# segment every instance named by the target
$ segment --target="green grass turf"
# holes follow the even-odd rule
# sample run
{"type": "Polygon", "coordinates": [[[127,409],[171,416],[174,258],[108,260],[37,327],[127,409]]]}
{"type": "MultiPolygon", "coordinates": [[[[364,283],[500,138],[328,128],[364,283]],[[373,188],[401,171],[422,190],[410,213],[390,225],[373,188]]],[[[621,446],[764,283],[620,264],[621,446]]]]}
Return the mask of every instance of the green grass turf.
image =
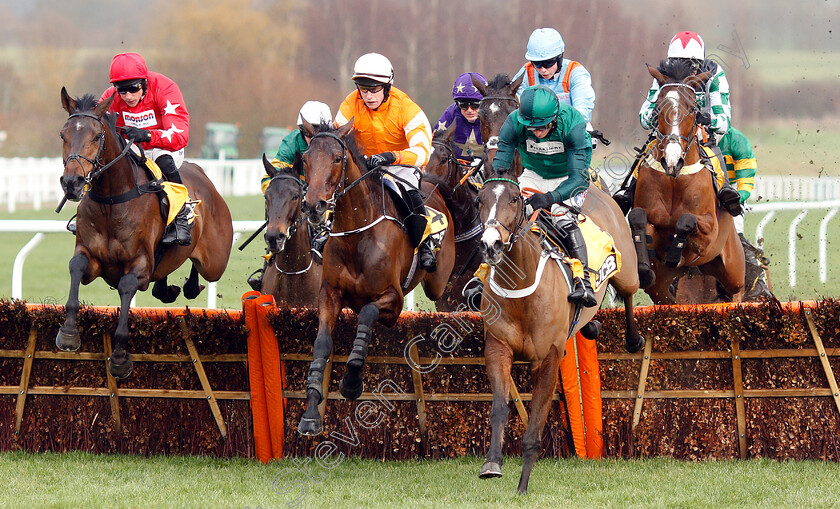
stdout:
{"type": "Polygon", "coordinates": [[[288,459],[266,465],[246,459],[221,460],[203,457],[140,457],[80,454],[30,453],[0,453],[0,474],[6,481],[0,485],[0,505],[12,508],[51,507],[202,507],[261,508],[276,507],[376,508],[415,507],[465,508],[552,507],[736,507],[836,507],[840,502],[840,492],[836,488],[840,464],[810,461],[778,462],[766,460],[686,462],[663,458],[639,460],[613,460],[547,459],[538,461],[533,471],[527,496],[516,495],[522,459],[510,457],[503,467],[504,477],[480,481],[477,476],[483,459],[472,457],[435,461],[382,462],[329,456],[319,464],[313,459],[307,466],[315,480],[311,480],[288,459]]]}

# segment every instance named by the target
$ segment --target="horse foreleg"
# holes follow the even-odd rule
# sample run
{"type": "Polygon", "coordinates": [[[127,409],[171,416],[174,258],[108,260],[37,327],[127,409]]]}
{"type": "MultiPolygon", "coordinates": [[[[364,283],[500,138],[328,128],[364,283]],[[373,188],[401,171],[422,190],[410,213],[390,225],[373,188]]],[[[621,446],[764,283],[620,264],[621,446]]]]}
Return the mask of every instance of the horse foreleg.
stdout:
{"type": "Polygon", "coordinates": [[[89,264],[90,259],[83,253],[78,253],[72,257],[69,263],[69,270],[71,278],[70,289],[68,299],[65,306],[66,314],[66,319],[56,336],[56,346],[60,349],[66,351],[77,351],[81,344],[77,324],[77,318],[80,307],[79,297],[79,287],[84,274],[89,264]]]}
{"type": "Polygon", "coordinates": [[[326,365],[332,352],[333,344],[331,336],[341,305],[338,293],[324,284],[319,297],[319,329],[313,347],[313,360],[310,365],[306,383],[306,389],[307,405],[298,426],[298,432],[303,435],[317,435],[322,433],[323,429],[322,421],[318,406],[324,400],[323,385],[326,365]]]}
{"type": "Polygon", "coordinates": [[[517,491],[521,494],[526,493],[531,472],[540,452],[541,438],[542,431],[545,425],[553,395],[558,383],[560,355],[556,347],[552,345],[548,354],[543,360],[536,374],[536,381],[532,397],[530,419],[522,440],[523,467],[517,491]]]}
{"type": "Polygon", "coordinates": [[[361,371],[368,353],[368,348],[372,335],[371,327],[379,317],[379,307],[373,303],[369,303],[362,307],[359,313],[355,340],[346,364],[347,370],[340,384],[339,389],[342,395],[349,400],[355,400],[360,396],[364,388],[361,371]]]}
{"type": "Polygon", "coordinates": [[[183,286],[184,294],[186,298],[191,300],[196,298],[205,287],[205,286],[199,283],[198,272],[194,262],[193,264],[190,273],[183,286]]]}
{"type": "Polygon", "coordinates": [[[652,240],[647,233],[647,229],[648,223],[646,211],[642,208],[636,208],[632,209],[627,215],[635,250],[636,251],[639,277],[639,283],[641,288],[649,288],[655,281],[655,274],[651,267],[651,263],[649,258],[648,245],[652,240]]]}
{"type": "Polygon", "coordinates": [[[490,334],[486,332],[485,349],[485,364],[493,395],[491,414],[491,438],[486,460],[479,475],[480,478],[490,478],[502,476],[501,466],[503,462],[502,449],[504,432],[509,416],[509,408],[508,403],[510,387],[512,360],[512,352],[509,346],[490,334]]]}
{"type": "Polygon", "coordinates": [[[633,296],[631,293],[630,295],[622,296],[624,302],[626,327],[625,340],[625,344],[626,348],[629,353],[636,353],[644,347],[645,343],[645,338],[638,332],[635,320],[633,302],[633,296]]]}
{"type": "Polygon", "coordinates": [[[665,257],[665,261],[666,265],[673,268],[678,266],[682,259],[682,254],[689,236],[698,231],[698,219],[694,214],[684,213],[678,219],[675,226],[675,235],[665,257]]]}
{"type": "Polygon", "coordinates": [[[132,364],[129,353],[127,351],[129,331],[128,323],[130,304],[139,287],[139,282],[137,274],[133,272],[129,272],[121,277],[117,287],[121,302],[120,314],[116,330],[114,336],[114,348],[109,360],[109,371],[114,378],[121,379],[128,377],[132,370],[132,364]]]}
{"type": "Polygon", "coordinates": [[[179,295],[181,291],[180,287],[173,285],[168,285],[167,276],[165,276],[155,282],[152,288],[152,295],[163,303],[173,303],[179,295]]]}

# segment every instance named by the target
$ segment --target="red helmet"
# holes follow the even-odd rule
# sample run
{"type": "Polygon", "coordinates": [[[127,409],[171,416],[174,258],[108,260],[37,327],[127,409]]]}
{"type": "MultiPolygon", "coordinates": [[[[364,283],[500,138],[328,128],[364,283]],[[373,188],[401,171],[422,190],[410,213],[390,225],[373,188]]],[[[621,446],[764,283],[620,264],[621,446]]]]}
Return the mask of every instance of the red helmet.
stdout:
{"type": "Polygon", "coordinates": [[[110,68],[110,82],[112,83],[130,80],[139,80],[147,78],[148,69],[142,56],[136,53],[122,53],[113,57],[110,68]]]}

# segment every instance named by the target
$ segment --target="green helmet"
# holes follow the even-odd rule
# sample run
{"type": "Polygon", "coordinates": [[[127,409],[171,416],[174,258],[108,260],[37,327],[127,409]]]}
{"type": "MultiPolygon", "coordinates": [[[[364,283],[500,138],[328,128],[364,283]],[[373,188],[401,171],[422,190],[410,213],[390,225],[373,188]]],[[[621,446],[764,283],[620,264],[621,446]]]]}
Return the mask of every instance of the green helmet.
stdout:
{"type": "Polygon", "coordinates": [[[543,126],[548,124],[555,120],[559,113],[559,102],[554,92],[547,87],[540,85],[536,85],[525,89],[521,95],[520,100],[519,116],[523,124],[529,127],[543,126]]]}

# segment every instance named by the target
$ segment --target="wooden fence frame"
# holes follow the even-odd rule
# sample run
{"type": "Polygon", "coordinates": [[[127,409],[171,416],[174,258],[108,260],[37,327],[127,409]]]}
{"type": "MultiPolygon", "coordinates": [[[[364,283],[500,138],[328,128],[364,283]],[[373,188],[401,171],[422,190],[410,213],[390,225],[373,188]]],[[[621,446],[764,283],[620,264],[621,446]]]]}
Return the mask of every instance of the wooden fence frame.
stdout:
{"type": "MultiPolygon", "coordinates": [[[[639,425],[645,399],[733,398],[735,402],[740,458],[747,458],[745,399],[779,397],[832,397],[840,413],[840,390],[828,358],[840,356],[840,348],[825,348],[815,326],[809,303],[793,303],[790,307],[802,307],[814,348],[792,349],[742,350],[738,340],[732,341],[730,351],[698,351],[652,352],[652,341],[647,341],[644,351],[635,354],[621,353],[598,353],[598,361],[642,361],[636,390],[600,391],[603,399],[635,399],[632,427],[639,425]],[[725,390],[645,390],[651,360],[715,360],[732,359],[733,388],[725,390]],[[744,389],[741,363],[742,359],[769,359],[799,357],[819,357],[829,387],[804,389],[744,389]]],[[[131,354],[134,362],[188,362],[193,364],[203,390],[137,389],[120,389],[116,381],[107,371],[107,360],[111,350],[111,334],[103,334],[104,353],[35,351],[37,330],[32,326],[26,348],[22,350],[0,350],[0,358],[24,359],[18,386],[0,386],[0,395],[17,395],[15,418],[15,435],[20,431],[27,395],[88,396],[109,397],[115,428],[120,428],[119,397],[207,399],[222,437],[227,433],[217,400],[250,400],[250,391],[217,391],[212,388],[204,371],[203,364],[217,362],[247,362],[247,354],[199,354],[191,338],[191,332],[183,317],[184,309],[150,308],[140,311],[144,314],[176,314],[189,354],[131,354]],[[29,386],[29,381],[35,359],[61,360],[106,361],[106,387],[29,386]]],[[[422,450],[428,451],[426,403],[431,402],[492,402],[492,393],[459,393],[427,394],[423,388],[423,374],[411,368],[405,357],[387,356],[369,356],[365,363],[403,365],[412,370],[413,391],[403,393],[363,393],[358,400],[416,401],[422,450]]],[[[416,344],[410,347],[409,356],[415,365],[435,362],[440,365],[484,366],[483,357],[443,358],[419,357],[416,344]]],[[[531,393],[520,393],[512,382],[510,396],[524,423],[528,417],[523,402],[531,400],[531,393]]],[[[281,353],[281,360],[306,362],[312,360],[311,354],[281,353]]],[[[339,393],[326,391],[331,376],[325,376],[325,400],[321,406],[322,416],[328,400],[344,399],[339,393]]],[[[284,398],[306,399],[305,391],[284,390],[284,398]]],[[[347,355],[333,355],[325,372],[331,373],[332,363],[346,363],[347,355]]],[[[717,306],[721,314],[732,306],[717,306]]],[[[234,317],[241,311],[222,311],[234,317]]],[[[640,308],[640,312],[648,312],[653,308],[640,308]]],[[[192,310],[199,312],[214,312],[214,310],[192,310]]],[[[555,392],[554,399],[559,400],[559,394],[555,392]]],[[[109,312],[113,308],[100,308],[109,312]]]]}

